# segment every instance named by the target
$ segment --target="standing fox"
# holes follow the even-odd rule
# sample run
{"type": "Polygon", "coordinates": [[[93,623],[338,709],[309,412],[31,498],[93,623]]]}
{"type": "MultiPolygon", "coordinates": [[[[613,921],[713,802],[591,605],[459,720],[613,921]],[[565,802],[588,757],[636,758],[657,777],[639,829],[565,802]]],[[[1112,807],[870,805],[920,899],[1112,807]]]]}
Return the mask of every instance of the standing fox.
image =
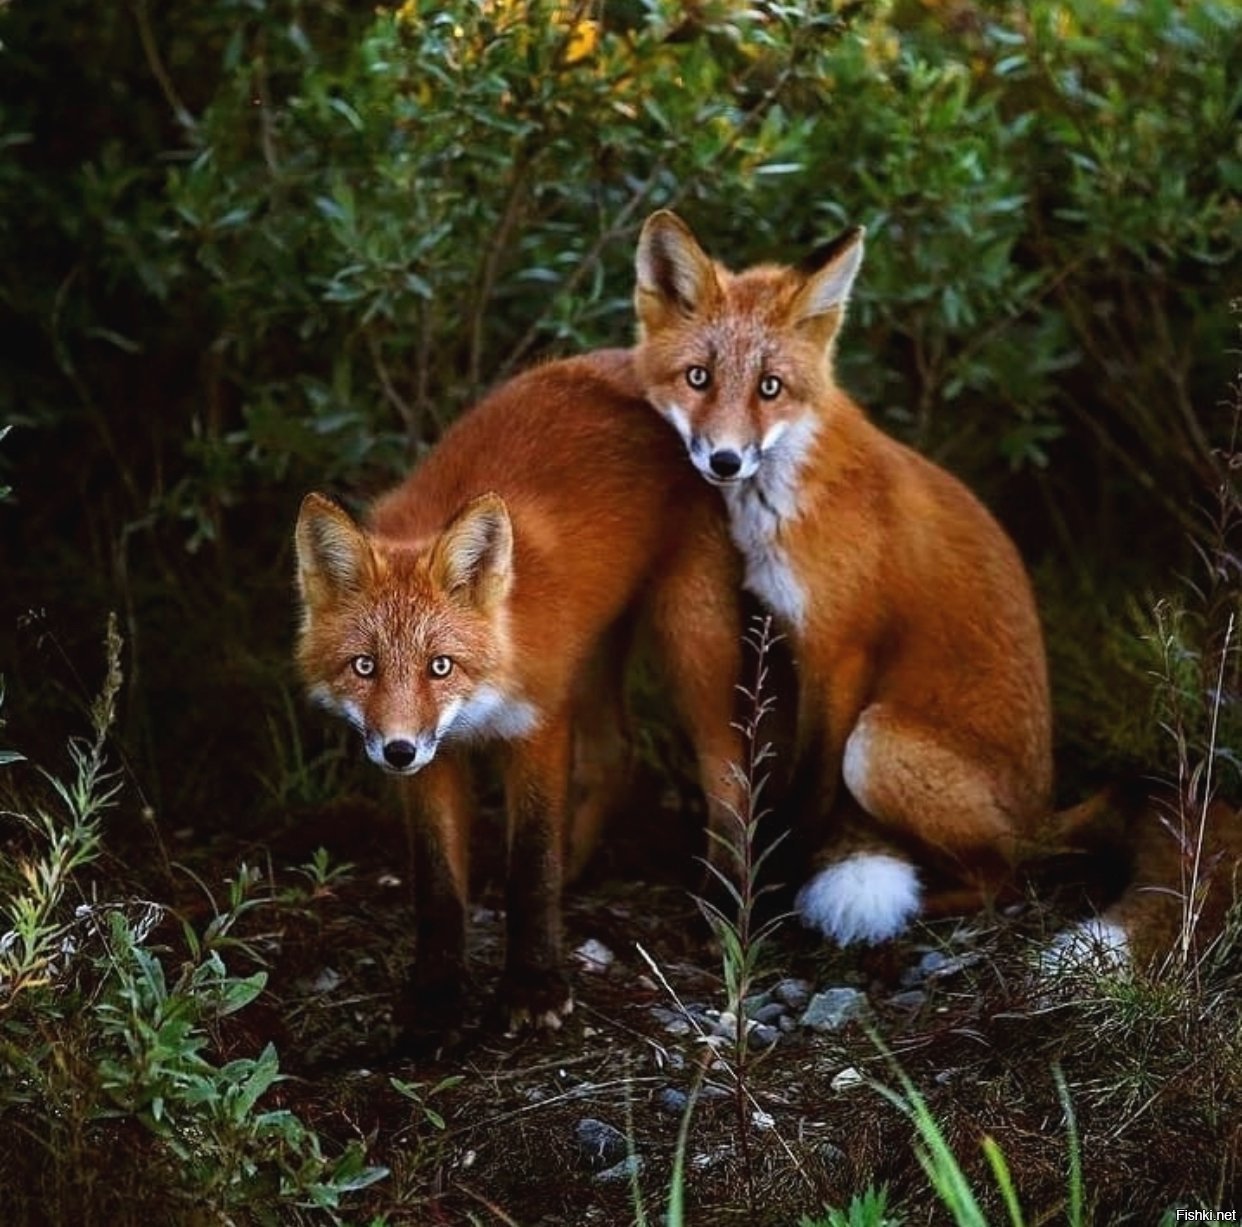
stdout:
{"type": "Polygon", "coordinates": [[[804,270],[763,265],[735,275],[709,259],[681,219],[662,211],[647,220],[637,253],[638,372],[648,399],[679,433],[699,474],[723,493],[734,540],[744,556],[745,584],[776,614],[790,635],[801,681],[799,741],[821,761],[824,811],[832,810],[832,831],[797,902],[804,921],[840,943],[883,941],[901,932],[916,915],[961,911],[998,891],[1021,851],[1047,833],[1052,782],[1049,692],[1043,643],[1030,585],[1015,547],[989,513],[955,477],[877,429],[833,381],[833,347],[862,257],[862,230],[851,230],[820,251],[804,270]]]}
{"type": "Polygon", "coordinates": [[[739,760],[738,734],[731,723],[740,659],[740,567],[714,496],[686,467],[675,441],[641,399],[629,354],[615,350],[545,365],[518,376],[459,419],[415,473],[374,505],[364,530],[333,502],[312,493],[303,504],[296,531],[297,577],[302,605],[297,658],[311,697],[358,728],[370,759],[399,778],[413,839],[417,924],[414,1006],[432,1014],[455,1014],[463,968],[471,803],[463,751],[472,740],[504,743],[508,819],[507,948],[501,995],[512,1027],[527,1022],[555,1029],[573,1004],[561,957],[560,905],[563,882],[583,865],[626,769],[621,696],[628,624],[637,612],[648,623],[695,748],[711,820],[718,830],[735,798],[728,764],[739,760]]]}
{"type": "Polygon", "coordinates": [[[862,258],[863,231],[848,230],[797,270],[765,264],[736,275],[709,259],[684,223],[670,212],[658,212],[644,225],[637,256],[638,373],[649,401],[677,429],[699,474],[723,492],[732,534],[744,558],[745,584],[780,618],[791,638],[800,676],[799,741],[816,755],[830,832],[818,845],[816,872],[797,897],[803,921],[841,944],[882,941],[901,932],[915,916],[961,912],[997,895],[1020,858],[1105,833],[1132,867],[1130,889],[1103,915],[1061,935],[1045,965],[1103,953],[1116,963],[1169,953],[1193,906],[1207,941],[1222,932],[1242,858],[1242,822],[1220,802],[1202,812],[1204,846],[1165,830],[1168,800],[1121,804],[1109,795],[1053,815],[1050,706],[1044,647],[1030,584],[1015,547],[984,506],[952,475],[878,430],[834,383],[833,348],[862,258]],[[1128,830],[1107,832],[1119,817],[1128,830]],[[1191,860],[1197,887],[1186,885],[1191,860]]]}

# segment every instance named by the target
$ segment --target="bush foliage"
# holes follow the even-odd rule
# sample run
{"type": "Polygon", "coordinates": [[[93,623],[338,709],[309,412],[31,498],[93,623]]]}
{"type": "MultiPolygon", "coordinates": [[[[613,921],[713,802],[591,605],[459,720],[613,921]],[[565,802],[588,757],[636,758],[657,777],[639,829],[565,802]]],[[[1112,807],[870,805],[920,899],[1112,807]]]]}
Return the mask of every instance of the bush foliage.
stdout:
{"type": "MultiPolygon", "coordinates": [[[[187,1196],[222,1221],[301,1221],[378,1179],[357,1139],[327,1144],[283,1102],[274,1048],[225,1060],[220,1027],[263,991],[264,976],[227,930],[260,900],[243,865],[228,905],[202,930],[138,896],[105,900],[101,815],[108,810],[109,842],[178,825],[201,832],[285,822],[379,773],[349,774],[338,730],[302,717],[290,670],[290,535],[298,501],[313,486],[363,498],[397,475],[481,389],[539,357],[630,339],[633,242],[648,211],[673,206],[731,263],[797,259],[848,223],[868,227],[868,257],[839,358],[842,377],[885,426],[957,471],[995,507],[1038,572],[1070,776],[1132,764],[1186,781],[1216,763],[1215,785],[1237,792],[1240,728],[1238,423],[1237,320],[1229,299],[1242,242],[1238,125],[1242,8],[1228,0],[395,0],[374,5],[337,0],[0,0],[0,292],[8,344],[0,372],[0,508],[7,582],[0,594],[0,665],[31,757],[54,762],[65,706],[80,706],[104,610],[117,609],[130,655],[125,693],[113,676],[66,773],[14,798],[13,753],[0,750],[0,933],[0,1109],[22,1129],[20,1215],[118,1201],[178,1170],[187,1196]],[[82,1153],[129,1154],[104,1200],[82,1153]]],[[[393,1083],[431,1115],[414,1084],[393,1083]]]]}
{"type": "MultiPolygon", "coordinates": [[[[0,104],[3,292],[15,357],[0,374],[2,414],[19,426],[3,451],[27,560],[63,610],[123,607],[139,680],[125,733],[155,760],[166,751],[158,713],[212,687],[230,704],[265,683],[282,722],[286,543],[296,498],[316,484],[363,495],[392,477],[483,387],[542,354],[628,340],[633,237],[648,210],[673,205],[734,262],[797,257],[847,222],[869,227],[868,263],[841,355],[843,377],[889,427],[959,471],[999,509],[1031,560],[1048,559],[1054,663],[1075,656],[1082,626],[1123,594],[1163,588],[1205,526],[1196,507],[1220,481],[1232,416],[1220,405],[1235,331],[1227,291],[1239,248],[1236,63],[1242,16],[1235,4],[1108,0],[819,2],[478,0],[369,6],[250,0],[95,6],[80,0],[17,1],[0,16],[8,91],[0,104]],[[1073,641],[1059,651],[1059,597],[1073,641]],[[215,668],[203,679],[187,657],[208,657],[215,668]]],[[[1088,693],[1066,722],[1071,738],[1092,719],[1091,698],[1118,688],[1077,678],[1062,694],[1088,693]]],[[[176,783],[179,799],[207,786],[208,768],[190,752],[176,783]]]]}

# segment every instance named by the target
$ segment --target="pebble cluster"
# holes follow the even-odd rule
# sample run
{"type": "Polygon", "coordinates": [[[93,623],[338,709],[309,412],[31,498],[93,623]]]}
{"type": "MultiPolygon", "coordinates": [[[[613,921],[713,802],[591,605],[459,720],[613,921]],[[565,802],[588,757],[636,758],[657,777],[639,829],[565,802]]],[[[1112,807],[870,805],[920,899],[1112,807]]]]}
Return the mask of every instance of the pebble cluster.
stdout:
{"type": "MultiPolygon", "coordinates": [[[[865,992],[847,985],[831,985],[818,989],[807,979],[789,977],[743,1000],[743,1032],[751,1051],[767,1050],[796,1033],[833,1034],[852,1023],[868,1021],[873,1010],[865,992]]],[[[630,1181],[641,1170],[643,1160],[617,1128],[588,1116],[576,1124],[575,1141],[581,1162],[603,1183],[630,1181]]],[[[666,1004],[650,1005],[647,1012],[668,1036],[695,1037],[722,1046],[736,1044],[740,1025],[736,1014],[697,1002],[678,1003],[676,1008],[666,1004]]],[[[969,967],[983,956],[972,951],[954,955],[931,949],[900,976],[901,989],[885,999],[889,1007],[914,1013],[927,1003],[929,986],[969,967]]],[[[588,974],[607,974],[615,965],[614,953],[594,938],[574,951],[579,970],[588,974]]],[[[656,1106],[671,1116],[683,1116],[689,1105],[689,1092],[669,1084],[656,1093],[656,1106]]],[[[836,1074],[830,1082],[832,1090],[844,1093],[865,1080],[859,1070],[849,1067],[836,1074]]],[[[726,1087],[705,1082],[696,1093],[699,1103],[727,1097],[730,1093],[726,1087]]],[[[757,1128],[772,1127],[771,1118],[758,1111],[754,1122],[757,1128]]],[[[710,1162],[710,1156],[696,1156],[693,1163],[710,1162]]]]}

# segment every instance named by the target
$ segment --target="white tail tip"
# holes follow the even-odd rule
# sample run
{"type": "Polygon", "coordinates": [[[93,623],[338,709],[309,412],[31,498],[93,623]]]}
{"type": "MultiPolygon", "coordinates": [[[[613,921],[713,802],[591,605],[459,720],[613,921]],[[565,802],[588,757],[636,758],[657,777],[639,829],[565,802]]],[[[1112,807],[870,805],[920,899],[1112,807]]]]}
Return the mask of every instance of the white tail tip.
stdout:
{"type": "Polygon", "coordinates": [[[1100,918],[1091,918],[1062,931],[1040,957],[1040,971],[1048,978],[1086,969],[1105,972],[1122,970],[1130,964],[1130,943],[1125,929],[1119,924],[1100,918]]]}
{"type": "Polygon", "coordinates": [[[796,906],[805,926],[818,929],[827,937],[844,946],[855,942],[878,943],[899,935],[917,915],[921,907],[922,893],[916,872],[911,864],[894,856],[870,853],[857,853],[827,867],[807,883],[798,894],[796,906]]]}

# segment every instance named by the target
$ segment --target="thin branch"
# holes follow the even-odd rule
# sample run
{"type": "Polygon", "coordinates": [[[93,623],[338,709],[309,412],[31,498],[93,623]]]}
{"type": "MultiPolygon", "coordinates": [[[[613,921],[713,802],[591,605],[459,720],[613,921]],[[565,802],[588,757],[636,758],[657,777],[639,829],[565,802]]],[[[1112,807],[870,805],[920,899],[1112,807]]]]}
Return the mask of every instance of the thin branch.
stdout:
{"type": "Polygon", "coordinates": [[[500,219],[487,246],[482,263],[471,317],[468,368],[468,381],[472,391],[478,389],[480,384],[485,328],[490,300],[510,236],[521,214],[531,164],[523,148],[515,158],[508,191],[500,219]]]}
{"type": "Polygon", "coordinates": [[[413,445],[418,416],[413,406],[398,391],[383,360],[379,342],[373,331],[367,330],[366,340],[373,366],[386,397],[398,412],[406,428],[408,440],[413,445]]]}
{"type": "Polygon", "coordinates": [[[132,8],[137,25],[141,44],[149,67],[166,101],[179,124],[190,133],[197,131],[197,122],[179,95],[164,64],[150,23],[147,0],[134,0],[132,8]]]}

